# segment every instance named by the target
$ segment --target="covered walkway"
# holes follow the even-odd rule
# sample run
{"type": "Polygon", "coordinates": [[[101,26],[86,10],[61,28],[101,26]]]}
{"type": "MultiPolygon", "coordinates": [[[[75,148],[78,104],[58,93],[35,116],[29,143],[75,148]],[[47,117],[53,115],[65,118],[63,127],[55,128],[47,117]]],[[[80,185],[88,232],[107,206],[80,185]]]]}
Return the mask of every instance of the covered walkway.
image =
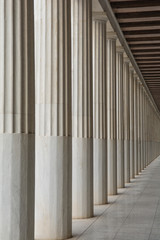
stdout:
{"type": "Polygon", "coordinates": [[[83,220],[73,220],[73,231],[74,239],[87,240],[144,240],[160,240],[160,157],[159,157],[149,165],[140,175],[136,176],[136,178],[131,180],[131,183],[127,184],[125,189],[118,189],[118,196],[109,196],[109,205],[97,206],[95,208],[95,217],[91,219],[83,220]]]}
{"type": "Polygon", "coordinates": [[[137,0],[0,0],[0,240],[63,240],[72,238],[84,240],[114,240],[160,240],[159,200],[160,196],[160,157],[156,159],[160,154],[160,25],[160,1],[137,0]]]}

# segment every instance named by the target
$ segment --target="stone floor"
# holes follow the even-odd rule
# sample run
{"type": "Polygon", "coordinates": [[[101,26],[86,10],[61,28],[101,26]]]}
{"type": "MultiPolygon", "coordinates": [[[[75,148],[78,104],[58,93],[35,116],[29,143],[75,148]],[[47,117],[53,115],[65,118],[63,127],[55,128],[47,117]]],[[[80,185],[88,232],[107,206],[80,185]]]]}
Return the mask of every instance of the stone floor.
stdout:
{"type": "Polygon", "coordinates": [[[119,194],[113,197],[109,197],[109,204],[95,207],[95,217],[91,219],[83,220],[73,220],[73,239],[88,240],[129,240],[160,240],[160,156],[148,166],[141,174],[131,181],[131,183],[126,185],[126,188],[119,190],[119,194]]]}

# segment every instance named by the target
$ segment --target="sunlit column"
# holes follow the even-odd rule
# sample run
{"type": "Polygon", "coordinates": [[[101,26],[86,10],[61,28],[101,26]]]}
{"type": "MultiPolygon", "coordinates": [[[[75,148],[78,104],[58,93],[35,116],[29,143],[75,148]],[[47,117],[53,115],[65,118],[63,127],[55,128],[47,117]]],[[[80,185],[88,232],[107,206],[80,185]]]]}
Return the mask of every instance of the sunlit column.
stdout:
{"type": "Polygon", "coordinates": [[[111,27],[108,21],[107,30],[107,151],[108,171],[108,193],[109,195],[113,195],[117,194],[117,146],[116,139],[117,141],[116,130],[116,42],[117,36],[115,32],[111,31],[111,27]]]}
{"type": "Polygon", "coordinates": [[[37,93],[36,100],[36,173],[35,216],[35,238],[43,240],[50,239],[65,239],[71,237],[72,231],[72,145],[72,141],[71,137],[72,133],[71,108],[71,3],[67,0],[35,0],[35,32],[36,54],[35,58],[36,64],[36,89],[37,93]]]}
{"type": "Polygon", "coordinates": [[[99,13],[93,15],[93,125],[94,147],[94,204],[103,204],[107,203],[107,108],[106,104],[107,90],[106,86],[107,84],[106,57],[107,59],[106,52],[106,24],[107,18],[103,15],[99,13]]]}
{"type": "Polygon", "coordinates": [[[130,61],[128,57],[126,56],[125,55],[124,62],[124,98],[124,160],[125,178],[125,182],[128,183],[130,182],[130,107],[129,90],[129,63],[130,61]]]}
{"type": "Polygon", "coordinates": [[[34,19],[33,14],[34,12],[32,0],[26,0],[22,1],[16,0],[1,0],[0,3],[0,240],[34,240],[34,199],[35,151],[35,90],[34,67],[34,19]]]}
{"type": "Polygon", "coordinates": [[[117,187],[119,188],[123,188],[124,186],[124,115],[123,96],[123,56],[124,50],[121,46],[117,44],[118,45],[116,49],[116,116],[117,136],[117,187]]]}
{"type": "Polygon", "coordinates": [[[93,106],[92,83],[92,0],[71,0],[72,6],[72,86],[73,90],[72,93],[73,97],[72,108],[72,125],[73,131],[72,146],[73,168],[73,196],[72,201],[73,205],[73,218],[88,218],[93,216],[93,117],[92,110],[93,106]]]}

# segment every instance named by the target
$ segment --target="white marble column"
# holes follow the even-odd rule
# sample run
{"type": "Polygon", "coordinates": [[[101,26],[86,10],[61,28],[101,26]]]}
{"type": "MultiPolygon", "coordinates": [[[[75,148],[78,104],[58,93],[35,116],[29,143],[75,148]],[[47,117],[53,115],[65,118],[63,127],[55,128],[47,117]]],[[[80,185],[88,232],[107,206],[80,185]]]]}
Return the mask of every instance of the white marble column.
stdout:
{"type": "Polygon", "coordinates": [[[64,239],[71,237],[72,221],[72,164],[71,127],[72,129],[71,120],[71,33],[71,3],[67,0],[35,0],[35,19],[36,37],[35,41],[36,45],[36,88],[37,92],[36,101],[36,183],[35,206],[35,238],[43,240],[64,239]]]}
{"type": "Polygon", "coordinates": [[[125,55],[124,62],[124,160],[125,178],[125,182],[128,183],[130,182],[130,113],[129,92],[129,63],[130,61],[128,57],[126,56],[125,55]]]}
{"type": "Polygon", "coordinates": [[[145,167],[144,165],[145,169],[147,165],[147,103],[146,105],[147,101],[146,102],[147,98],[145,89],[144,88],[144,157],[145,167]]]}
{"type": "Polygon", "coordinates": [[[0,3],[0,240],[34,240],[34,182],[35,160],[35,117],[34,68],[34,35],[33,0],[26,0],[22,1],[16,0],[1,0],[0,3]]]}
{"type": "Polygon", "coordinates": [[[73,129],[72,149],[73,159],[73,218],[88,218],[93,216],[93,112],[92,83],[92,0],[72,0],[72,69],[72,75],[73,97],[72,113],[73,129]]]}
{"type": "Polygon", "coordinates": [[[135,127],[134,122],[134,68],[132,67],[130,67],[130,71],[129,88],[129,98],[130,108],[129,106],[130,114],[130,178],[133,179],[135,174],[134,165],[134,125],[135,127]]]}
{"type": "Polygon", "coordinates": [[[143,102],[143,87],[141,83],[140,90],[140,128],[141,144],[141,172],[144,168],[144,158],[143,147],[144,149],[143,144],[143,126],[144,128],[143,119],[143,113],[144,109],[143,102]]]}
{"type": "Polygon", "coordinates": [[[123,100],[123,55],[124,51],[123,47],[119,46],[117,46],[116,51],[116,115],[117,135],[117,187],[120,188],[124,188],[124,119],[123,100]]]}
{"type": "Polygon", "coordinates": [[[111,32],[109,31],[109,27],[108,25],[107,40],[107,151],[108,171],[108,193],[109,195],[113,195],[117,194],[117,153],[116,134],[116,41],[117,37],[115,32],[111,32]]]}
{"type": "Polygon", "coordinates": [[[138,142],[137,152],[138,156],[137,154],[138,164],[138,174],[140,173],[141,169],[141,149],[140,134],[140,82],[138,78],[137,87],[137,125],[138,133],[137,131],[138,136],[137,134],[138,142]]]}
{"type": "Polygon", "coordinates": [[[138,149],[138,128],[137,113],[137,75],[138,74],[134,73],[134,167],[135,175],[138,175],[138,151],[137,153],[138,149]]]}
{"type": "Polygon", "coordinates": [[[107,139],[106,141],[107,135],[107,112],[106,114],[107,109],[106,102],[107,92],[106,83],[107,85],[106,79],[107,75],[106,66],[106,23],[107,19],[104,15],[96,13],[97,14],[93,14],[93,125],[94,147],[94,204],[107,204],[107,139]]]}

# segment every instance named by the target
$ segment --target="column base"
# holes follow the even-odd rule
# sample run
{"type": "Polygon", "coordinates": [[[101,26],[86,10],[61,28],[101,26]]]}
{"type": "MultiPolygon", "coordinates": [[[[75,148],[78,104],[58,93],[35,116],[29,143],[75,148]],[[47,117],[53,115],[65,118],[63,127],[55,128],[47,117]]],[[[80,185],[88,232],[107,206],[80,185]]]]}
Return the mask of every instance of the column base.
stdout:
{"type": "Polygon", "coordinates": [[[124,188],[125,184],[124,183],[124,140],[118,139],[117,142],[117,187],[120,188],[124,188]]]}
{"type": "Polygon", "coordinates": [[[129,140],[124,140],[124,161],[125,177],[125,183],[129,183],[130,181],[130,144],[129,140]]]}
{"type": "Polygon", "coordinates": [[[7,240],[12,240],[10,239],[19,240],[25,239],[28,240],[34,240],[34,191],[35,155],[35,134],[28,134],[14,133],[12,134],[0,134],[0,177],[0,239],[7,240]]]}
{"type": "Polygon", "coordinates": [[[72,155],[71,151],[72,147],[72,142],[71,137],[49,136],[36,136],[36,180],[35,203],[35,238],[40,240],[53,239],[51,240],[60,239],[66,239],[72,237],[72,155]]]}
{"type": "Polygon", "coordinates": [[[94,204],[106,204],[107,202],[107,140],[103,139],[94,139],[94,204]]]}
{"type": "Polygon", "coordinates": [[[117,193],[117,151],[116,140],[108,139],[107,142],[107,152],[108,168],[108,195],[116,195],[117,193]]]}
{"type": "Polygon", "coordinates": [[[88,218],[93,217],[93,139],[85,138],[77,138],[73,137],[72,141],[72,145],[73,173],[73,179],[72,184],[73,188],[72,209],[73,218],[88,218]]]}

